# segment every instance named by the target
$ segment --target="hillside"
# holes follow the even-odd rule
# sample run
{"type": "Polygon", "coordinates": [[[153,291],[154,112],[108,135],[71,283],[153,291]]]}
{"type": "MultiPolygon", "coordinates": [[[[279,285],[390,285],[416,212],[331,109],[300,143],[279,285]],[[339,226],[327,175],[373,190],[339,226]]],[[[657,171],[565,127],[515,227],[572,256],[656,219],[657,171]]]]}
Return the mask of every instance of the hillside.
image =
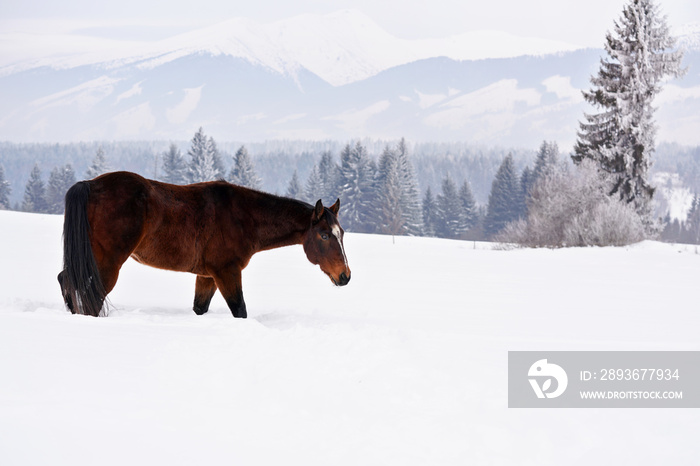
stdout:
{"type": "Polygon", "coordinates": [[[208,315],[197,317],[190,311],[194,276],[160,271],[127,261],[111,298],[112,310],[108,318],[73,317],[63,309],[56,279],[61,260],[61,217],[0,211],[0,463],[18,465],[283,464],[316,465],[535,464],[540,465],[639,464],[695,464],[697,453],[694,440],[700,424],[692,409],[560,410],[507,408],[507,352],[514,350],[698,350],[697,278],[700,274],[700,256],[694,248],[647,242],[625,248],[499,251],[486,244],[419,238],[347,235],[345,245],[353,275],[350,285],[337,289],[307,260],[298,246],[257,254],[243,275],[249,320],[233,320],[218,294],[208,315]]]}

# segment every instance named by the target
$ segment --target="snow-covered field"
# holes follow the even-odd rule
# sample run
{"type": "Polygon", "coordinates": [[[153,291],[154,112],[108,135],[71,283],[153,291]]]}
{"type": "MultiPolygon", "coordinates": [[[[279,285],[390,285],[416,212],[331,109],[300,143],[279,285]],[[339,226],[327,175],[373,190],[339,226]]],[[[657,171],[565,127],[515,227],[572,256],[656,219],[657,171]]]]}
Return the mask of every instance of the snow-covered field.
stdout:
{"type": "Polygon", "coordinates": [[[494,251],[486,244],[419,238],[347,235],[345,245],[353,275],[349,286],[336,289],[317,268],[308,263],[299,246],[258,254],[244,272],[244,290],[250,318],[234,320],[218,294],[208,315],[197,317],[191,310],[194,276],[150,269],[129,260],[111,297],[112,310],[108,318],[73,316],[64,310],[55,277],[61,266],[61,217],[0,211],[0,465],[276,465],[456,465],[697,464],[700,411],[691,409],[511,409],[507,407],[507,351],[512,350],[700,350],[700,256],[694,247],[647,242],[627,248],[494,251]]]}

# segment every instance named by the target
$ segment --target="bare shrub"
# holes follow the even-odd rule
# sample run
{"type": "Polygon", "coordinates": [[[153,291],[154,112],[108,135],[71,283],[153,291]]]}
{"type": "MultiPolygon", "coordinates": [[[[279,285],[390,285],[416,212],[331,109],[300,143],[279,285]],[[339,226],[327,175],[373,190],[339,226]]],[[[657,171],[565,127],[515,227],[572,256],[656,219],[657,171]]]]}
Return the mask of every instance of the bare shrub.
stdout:
{"type": "Polygon", "coordinates": [[[599,171],[593,162],[585,161],[571,171],[559,167],[537,181],[531,192],[528,202],[528,213],[526,221],[515,222],[507,226],[496,240],[503,242],[517,243],[524,246],[537,247],[602,246],[614,245],[618,246],[640,241],[645,238],[644,227],[641,217],[637,214],[633,206],[608,195],[610,188],[610,181],[605,174],[599,171]]]}

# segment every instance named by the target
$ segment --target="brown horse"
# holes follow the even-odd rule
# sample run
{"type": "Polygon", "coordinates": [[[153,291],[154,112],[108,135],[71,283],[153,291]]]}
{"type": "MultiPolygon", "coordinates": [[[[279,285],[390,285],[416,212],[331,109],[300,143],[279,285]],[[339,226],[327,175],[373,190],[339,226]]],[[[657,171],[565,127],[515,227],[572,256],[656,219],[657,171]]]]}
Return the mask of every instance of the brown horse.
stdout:
{"type": "Polygon", "coordinates": [[[63,236],[64,242],[64,269],[58,277],[66,305],[74,313],[100,316],[105,297],[115,286],[121,266],[130,257],[141,263],[159,268],[197,274],[193,312],[199,315],[206,313],[216,289],[222,293],[234,317],[246,318],[247,314],[242,292],[241,273],[255,252],[301,243],[310,262],[319,265],[336,286],[347,285],[351,275],[343,247],[343,231],[337,219],[340,203],[339,199],[329,208],[324,208],[320,200],[313,206],[300,201],[264,193],[220,181],[207,182],[181,186],[149,180],[130,172],[115,172],[77,183],[67,191],[63,236]]]}

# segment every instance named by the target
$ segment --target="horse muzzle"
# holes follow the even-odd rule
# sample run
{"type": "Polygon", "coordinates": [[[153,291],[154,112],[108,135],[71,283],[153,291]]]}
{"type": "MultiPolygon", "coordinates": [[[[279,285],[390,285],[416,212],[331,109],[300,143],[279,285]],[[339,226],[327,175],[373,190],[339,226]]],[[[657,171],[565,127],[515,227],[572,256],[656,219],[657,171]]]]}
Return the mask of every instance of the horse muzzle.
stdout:
{"type": "Polygon", "coordinates": [[[339,275],[338,279],[334,278],[333,276],[329,274],[330,277],[335,286],[344,286],[348,284],[350,280],[350,276],[349,272],[346,276],[346,274],[347,273],[343,272],[339,275]]]}

